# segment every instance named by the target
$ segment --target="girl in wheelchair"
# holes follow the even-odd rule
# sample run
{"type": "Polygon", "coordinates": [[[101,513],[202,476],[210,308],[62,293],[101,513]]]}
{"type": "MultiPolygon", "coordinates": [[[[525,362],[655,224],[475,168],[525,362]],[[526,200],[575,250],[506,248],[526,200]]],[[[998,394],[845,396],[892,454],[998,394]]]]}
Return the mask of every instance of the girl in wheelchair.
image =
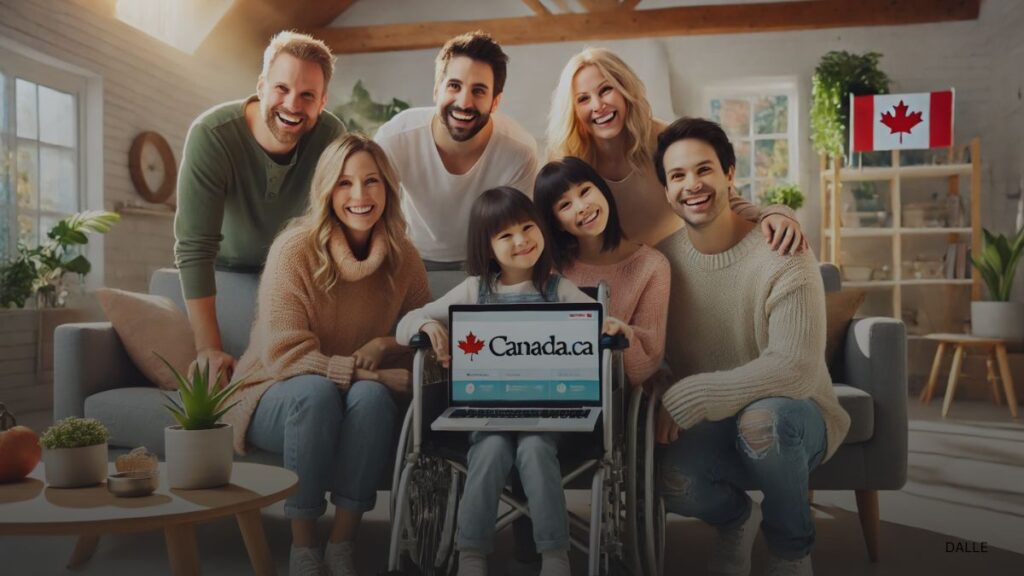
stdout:
{"type": "MultiPolygon", "coordinates": [[[[499,187],[485,191],[473,204],[470,216],[466,265],[469,277],[438,300],[410,312],[401,320],[396,331],[398,341],[406,345],[420,330],[428,335],[439,362],[446,367],[450,361],[446,323],[450,305],[541,302],[580,302],[593,300],[570,282],[554,272],[546,231],[534,205],[526,195],[512,187],[499,187]]],[[[517,469],[527,496],[537,549],[543,554],[541,576],[569,575],[569,526],[558,458],[559,433],[489,433],[471,432],[466,483],[458,514],[457,546],[460,552],[458,576],[484,576],[487,572],[486,555],[492,551],[500,495],[513,466],[517,469]]],[[[604,326],[604,333],[632,336],[632,330],[619,320],[609,317],[604,326]]]]}

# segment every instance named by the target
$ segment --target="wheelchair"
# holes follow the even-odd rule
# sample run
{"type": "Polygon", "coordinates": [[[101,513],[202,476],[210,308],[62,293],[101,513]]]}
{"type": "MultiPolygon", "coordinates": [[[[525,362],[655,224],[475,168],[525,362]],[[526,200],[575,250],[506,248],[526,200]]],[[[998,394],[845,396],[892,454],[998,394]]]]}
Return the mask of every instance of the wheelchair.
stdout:
{"type": "MultiPolygon", "coordinates": [[[[622,364],[622,352],[628,345],[624,338],[601,337],[602,415],[594,433],[576,435],[588,442],[578,450],[560,450],[563,489],[590,489],[590,518],[569,511],[570,546],[587,555],[587,573],[592,576],[652,574],[663,547],[663,522],[646,520],[664,516],[664,509],[644,495],[654,495],[653,456],[653,418],[655,406],[640,387],[628,391],[622,364]]],[[[452,576],[458,568],[458,553],[455,547],[457,514],[467,471],[468,434],[430,431],[430,421],[447,406],[447,372],[433,362],[430,341],[422,332],[410,344],[415,350],[412,377],[412,400],[404,418],[395,457],[390,506],[392,524],[389,543],[388,570],[392,573],[452,576]]],[[[500,499],[508,508],[498,516],[496,531],[506,527],[518,518],[529,515],[527,503],[515,497],[512,489],[507,484],[500,499]]],[[[603,283],[596,290],[598,302],[607,302],[607,288],[603,283]]]]}

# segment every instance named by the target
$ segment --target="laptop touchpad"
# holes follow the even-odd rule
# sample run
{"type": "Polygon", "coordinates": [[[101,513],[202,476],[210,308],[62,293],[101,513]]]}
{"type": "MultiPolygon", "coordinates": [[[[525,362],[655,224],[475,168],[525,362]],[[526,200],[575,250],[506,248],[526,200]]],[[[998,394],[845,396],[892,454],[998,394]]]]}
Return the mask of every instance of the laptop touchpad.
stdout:
{"type": "Polygon", "coordinates": [[[489,418],[486,424],[487,427],[494,426],[500,426],[507,427],[509,426],[524,427],[536,426],[540,420],[536,418],[489,418]]]}

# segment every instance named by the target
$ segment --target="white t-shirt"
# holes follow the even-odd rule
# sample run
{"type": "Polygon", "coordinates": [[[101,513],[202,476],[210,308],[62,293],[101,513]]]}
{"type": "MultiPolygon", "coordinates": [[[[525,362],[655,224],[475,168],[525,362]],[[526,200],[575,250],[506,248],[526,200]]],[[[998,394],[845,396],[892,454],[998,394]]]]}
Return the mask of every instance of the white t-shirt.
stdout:
{"type": "Polygon", "coordinates": [[[448,172],[442,161],[431,132],[431,123],[435,113],[434,108],[424,107],[403,111],[378,129],[375,139],[387,153],[401,180],[402,194],[402,207],[409,225],[410,238],[424,259],[443,262],[463,261],[466,257],[466,242],[471,204],[485,190],[500,186],[512,186],[532,197],[534,180],[538,169],[537,162],[536,141],[524,128],[506,116],[498,113],[490,115],[495,127],[486,148],[474,166],[466,174],[455,175],[448,172]]]}

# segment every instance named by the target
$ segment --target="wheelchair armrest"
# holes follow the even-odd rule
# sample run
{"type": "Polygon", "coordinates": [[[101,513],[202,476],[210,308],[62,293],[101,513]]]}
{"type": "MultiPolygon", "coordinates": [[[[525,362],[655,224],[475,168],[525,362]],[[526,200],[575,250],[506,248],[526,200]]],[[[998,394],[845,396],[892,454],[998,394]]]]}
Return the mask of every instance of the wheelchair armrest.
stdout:
{"type": "Polygon", "coordinates": [[[426,333],[421,331],[416,334],[411,338],[409,343],[409,347],[413,349],[417,349],[430,348],[431,344],[430,340],[426,333]]]}
{"type": "Polygon", "coordinates": [[[608,335],[602,334],[600,338],[599,345],[600,349],[623,350],[629,347],[629,340],[622,334],[608,335]]]}

